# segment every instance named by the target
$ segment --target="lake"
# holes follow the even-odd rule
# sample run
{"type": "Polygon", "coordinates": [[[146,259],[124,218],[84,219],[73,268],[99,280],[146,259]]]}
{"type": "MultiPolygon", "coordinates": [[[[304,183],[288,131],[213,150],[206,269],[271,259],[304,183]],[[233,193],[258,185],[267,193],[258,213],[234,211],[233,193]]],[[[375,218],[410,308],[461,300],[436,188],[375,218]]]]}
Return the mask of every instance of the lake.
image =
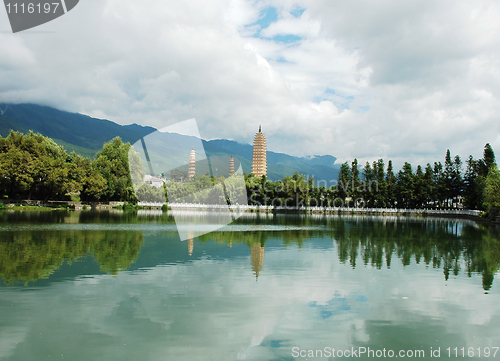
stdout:
{"type": "Polygon", "coordinates": [[[479,226],[472,221],[444,218],[248,214],[218,231],[183,241],[179,238],[172,214],[143,211],[137,213],[107,212],[0,212],[0,360],[153,360],[334,360],[339,358],[386,359],[397,357],[428,359],[440,358],[463,359],[500,359],[500,242],[497,228],[479,226]]]}

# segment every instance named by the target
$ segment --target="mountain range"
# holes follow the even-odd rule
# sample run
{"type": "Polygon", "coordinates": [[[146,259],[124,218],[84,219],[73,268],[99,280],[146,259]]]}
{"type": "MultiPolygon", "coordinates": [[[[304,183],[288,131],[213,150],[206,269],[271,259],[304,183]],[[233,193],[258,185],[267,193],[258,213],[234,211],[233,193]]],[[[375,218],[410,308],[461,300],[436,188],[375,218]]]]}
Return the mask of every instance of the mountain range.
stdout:
{"type": "MultiPolygon", "coordinates": [[[[133,144],[157,130],[153,127],[143,126],[137,124],[121,125],[105,119],[98,119],[77,113],[72,113],[45,106],[33,104],[12,104],[0,103],[0,135],[7,136],[11,130],[19,131],[25,133],[32,131],[51,138],[69,152],[74,151],[80,155],[92,158],[102,147],[104,143],[118,136],[125,142],[133,144]]],[[[296,172],[321,180],[329,181],[338,178],[339,165],[335,164],[336,158],[330,155],[299,157],[268,151],[267,158],[268,179],[273,180],[281,179],[285,176],[289,176],[296,172]]],[[[201,140],[207,156],[233,156],[239,160],[245,173],[251,173],[252,154],[253,150],[252,145],[224,139],[207,140],[201,140]]]]}

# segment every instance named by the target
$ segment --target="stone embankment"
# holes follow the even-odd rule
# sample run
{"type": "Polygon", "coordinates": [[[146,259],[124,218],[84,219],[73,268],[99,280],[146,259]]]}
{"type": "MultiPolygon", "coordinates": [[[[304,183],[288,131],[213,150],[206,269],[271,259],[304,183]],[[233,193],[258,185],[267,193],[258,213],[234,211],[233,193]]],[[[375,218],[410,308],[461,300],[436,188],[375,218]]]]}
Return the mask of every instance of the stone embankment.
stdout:
{"type": "MultiPolygon", "coordinates": [[[[294,213],[317,214],[344,214],[383,215],[405,215],[450,216],[462,216],[479,217],[481,212],[477,210],[457,209],[408,209],[386,208],[363,208],[341,207],[285,207],[267,206],[245,205],[230,205],[229,209],[241,212],[270,213],[294,213]]],[[[187,203],[167,203],[170,209],[192,211],[196,210],[205,211],[211,211],[224,210],[229,207],[225,205],[219,205],[187,203]]],[[[146,208],[157,209],[161,208],[164,203],[157,203],[139,202],[138,205],[146,208]]]]}

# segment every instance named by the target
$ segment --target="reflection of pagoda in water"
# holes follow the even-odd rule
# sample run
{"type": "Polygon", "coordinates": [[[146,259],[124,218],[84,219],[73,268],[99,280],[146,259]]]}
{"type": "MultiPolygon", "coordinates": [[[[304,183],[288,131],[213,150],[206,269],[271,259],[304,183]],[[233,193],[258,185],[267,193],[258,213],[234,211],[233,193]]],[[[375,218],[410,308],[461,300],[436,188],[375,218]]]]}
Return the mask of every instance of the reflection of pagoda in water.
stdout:
{"type": "Polygon", "coordinates": [[[187,236],[188,237],[187,240],[188,250],[189,256],[191,256],[193,252],[194,244],[193,233],[192,231],[188,231],[187,236]]]}
{"type": "Polygon", "coordinates": [[[267,174],[267,164],[266,145],[266,141],[264,136],[261,131],[261,127],[259,125],[259,132],[255,136],[253,148],[252,173],[256,176],[261,177],[267,174]]]}
{"type": "Polygon", "coordinates": [[[188,171],[188,178],[191,179],[194,177],[196,170],[195,172],[196,162],[196,156],[194,148],[193,148],[190,154],[189,166],[188,171]]]}
{"type": "Polygon", "coordinates": [[[250,256],[252,265],[252,269],[257,278],[258,277],[260,272],[262,269],[264,261],[264,256],[265,246],[263,246],[259,243],[257,243],[252,246],[251,247],[251,254],[250,256]]]}

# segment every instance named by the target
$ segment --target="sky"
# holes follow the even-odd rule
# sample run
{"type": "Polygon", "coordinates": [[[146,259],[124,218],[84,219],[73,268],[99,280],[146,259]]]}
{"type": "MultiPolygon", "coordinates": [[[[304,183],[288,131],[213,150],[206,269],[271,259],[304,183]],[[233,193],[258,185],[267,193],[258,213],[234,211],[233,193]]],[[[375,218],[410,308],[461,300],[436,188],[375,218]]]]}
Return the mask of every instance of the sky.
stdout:
{"type": "Polygon", "coordinates": [[[0,8],[0,102],[31,102],[127,124],[135,123],[160,128],[195,117],[203,139],[223,138],[251,144],[260,124],[266,137],[269,150],[301,156],[330,154],[338,158],[338,163],[357,158],[361,164],[381,158],[400,166],[407,160],[414,165],[443,160],[447,149],[465,161],[470,154],[480,159],[485,143],[500,153],[500,21],[500,3],[487,0],[470,1],[432,0],[407,1],[367,0],[274,0],[252,1],[243,0],[183,1],[81,0],[75,8],[63,16],[36,28],[13,34],[4,8],[0,8]]]}

